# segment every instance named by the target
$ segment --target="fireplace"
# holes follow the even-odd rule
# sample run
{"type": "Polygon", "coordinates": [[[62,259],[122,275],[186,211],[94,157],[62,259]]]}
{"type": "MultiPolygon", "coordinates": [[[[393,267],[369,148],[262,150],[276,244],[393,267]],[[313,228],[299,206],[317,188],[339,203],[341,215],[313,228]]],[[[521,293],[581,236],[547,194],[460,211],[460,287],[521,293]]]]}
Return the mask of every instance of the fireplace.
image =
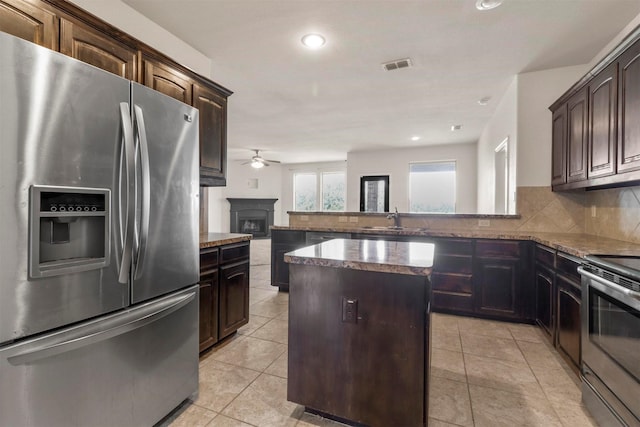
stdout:
{"type": "Polygon", "coordinates": [[[274,204],[278,199],[233,198],[227,198],[230,204],[230,232],[237,233],[252,234],[254,238],[270,238],[270,227],[274,222],[274,204]]]}

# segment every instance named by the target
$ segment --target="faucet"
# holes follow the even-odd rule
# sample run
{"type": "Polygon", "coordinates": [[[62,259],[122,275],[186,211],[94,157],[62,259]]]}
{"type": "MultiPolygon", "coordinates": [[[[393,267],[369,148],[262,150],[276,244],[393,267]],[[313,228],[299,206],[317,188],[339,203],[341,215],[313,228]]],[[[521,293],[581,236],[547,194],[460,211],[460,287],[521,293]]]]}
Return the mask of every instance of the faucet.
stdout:
{"type": "Polygon", "coordinates": [[[393,213],[388,214],[386,218],[388,219],[392,219],[394,220],[394,224],[393,227],[396,228],[400,228],[400,219],[398,213],[397,207],[395,207],[395,212],[393,213]]]}

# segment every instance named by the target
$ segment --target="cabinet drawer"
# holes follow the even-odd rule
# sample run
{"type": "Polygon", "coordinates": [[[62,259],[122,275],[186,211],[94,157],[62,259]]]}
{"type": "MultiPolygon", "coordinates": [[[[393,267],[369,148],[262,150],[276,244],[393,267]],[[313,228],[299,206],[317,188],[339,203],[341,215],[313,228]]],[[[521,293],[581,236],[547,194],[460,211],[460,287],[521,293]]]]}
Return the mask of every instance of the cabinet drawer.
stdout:
{"type": "Polygon", "coordinates": [[[472,274],[472,257],[467,255],[441,255],[435,255],[434,266],[434,271],[440,273],[445,273],[472,274]]]}
{"type": "Polygon", "coordinates": [[[472,294],[472,275],[468,274],[436,273],[432,273],[432,286],[433,290],[460,293],[472,294]]]}
{"type": "Polygon", "coordinates": [[[556,264],[556,272],[564,275],[574,280],[580,284],[581,278],[577,270],[581,263],[580,259],[564,253],[559,252],[557,257],[556,264]]]}
{"type": "Polygon", "coordinates": [[[546,265],[547,267],[555,268],[555,261],[556,257],[555,254],[555,250],[541,245],[536,245],[535,255],[536,261],[546,265]]]}
{"type": "Polygon", "coordinates": [[[221,249],[220,263],[227,263],[235,260],[239,260],[244,258],[248,258],[250,253],[250,246],[248,242],[245,242],[237,244],[223,246],[221,249]]]}
{"type": "Polygon", "coordinates": [[[434,290],[432,294],[432,306],[435,311],[450,312],[456,313],[462,312],[473,313],[474,311],[473,296],[466,294],[451,293],[434,290]]]}
{"type": "Polygon", "coordinates": [[[303,231],[276,230],[271,230],[272,238],[272,244],[279,243],[294,243],[296,244],[305,242],[305,232],[303,231]]]}
{"type": "Polygon", "coordinates": [[[434,241],[435,245],[435,251],[436,255],[440,254],[463,255],[472,255],[473,249],[473,241],[464,239],[438,239],[434,241]]]}
{"type": "Polygon", "coordinates": [[[213,248],[201,249],[200,254],[200,271],[206,271],[217,266],[218,265],[219,251],[217,247],[213,248]]]}
{"type": "Polygon", "coordinates": [[[520,244],[518,241],[496,240],[477,240],[476,245],[476,256],[493,257],[502,257],[506,256],[511,257],[518,257],[520,254],[520,244]]]}

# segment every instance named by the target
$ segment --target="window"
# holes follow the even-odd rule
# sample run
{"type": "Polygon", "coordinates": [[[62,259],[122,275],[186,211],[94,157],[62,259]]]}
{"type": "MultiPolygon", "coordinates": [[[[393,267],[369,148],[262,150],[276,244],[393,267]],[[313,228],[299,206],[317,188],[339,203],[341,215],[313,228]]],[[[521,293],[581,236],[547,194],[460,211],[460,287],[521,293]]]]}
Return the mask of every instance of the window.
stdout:
{"type": "Polygon", "coordinates": [[[294,209],[297,211],[317,211],[317,178],[316,173],[296,173],[294,176],[294,209]]]}
{"type": "Polygon", "coordinates": [[[409,181],[410,189],[409,202],[410,212],[423,213],[455,213],[456,175],[456,163],[453,161],[445,162],[411,163],[410,168],[409,181]]]}
{"type": "Polygon", "coordinates": [[[322,211],[345,211],[345,172],[322,172],[322,211]]]}
{"type": "Polygon", "coordinates": [[[344,211],[346,206],[346,185],[345,172],[341,171],[334,172],[307,172],[294,174],[294,210],[299,211],[317,211],[319,206],[322,211],[344,211]]]}

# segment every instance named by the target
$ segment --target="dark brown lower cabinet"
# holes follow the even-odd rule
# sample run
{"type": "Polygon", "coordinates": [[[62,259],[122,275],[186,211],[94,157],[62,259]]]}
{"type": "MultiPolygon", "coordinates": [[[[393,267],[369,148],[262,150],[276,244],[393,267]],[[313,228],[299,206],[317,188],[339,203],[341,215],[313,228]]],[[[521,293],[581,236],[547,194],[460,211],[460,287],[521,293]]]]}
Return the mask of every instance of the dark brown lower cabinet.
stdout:
{"type": "Polygon", "coordinates": [[[248,323],[249,319],[249,260],[221,267],[220,269],[219,316],[219,338],[221,339],[229,335],[242,326],[248,323]]]}
{"type": "Polygon", "coordinates": [[[553,343],[555,336],[554,313],[553,307],[554,295],[554,279],[555,273],[543,264],[536,263],[535,274],[536,313],[536,322],[547,336],[551,343],[553,343]]]}
{"type": "Polygon", "coordinates": [[[474,313],[473,258],[473,241],[469,239],[436,239],[434,242],[435,246],[434,271],[431,277],[432,283],[432,308],[436,311],[455,313],[474,313]]]}
{"type": "Polygon", "coordinates": [[[557,350],[575,372],[579,374],[581,359],[581,292],[580,283],[573,278],[559,274],[556,276],[557,294],[557,322],[556,345],[557,350]]]}
{"type": "Polygon", "coordinates": [[[249,321],[249,288],[250,284],[249,241],[212,248],[202,249],[200,255],[201,272],[200,277],[200,304],[199,335],[200,339],[199,348],[201,353],[206,350],[224,338],[232,334],[249,321]]]}
{"type": "Polygon", "coordinates": [[[278,287],[280,291],[289,291],[289,265],[284,262],[284,254],[302,247],[306,246],[306,232],[302,231],[288,230],[281,230],[275,229],[271,231],[271,284],[278,287]]]}
{"type": "Polygon", "coordinates": [[[429,278],[422,276],[397,274],[308,265],[291,264],[289,327],[287,399],[313,410],[345,420],[371,426],[426,426],[428,414],[429,356],[429,278]]]}

